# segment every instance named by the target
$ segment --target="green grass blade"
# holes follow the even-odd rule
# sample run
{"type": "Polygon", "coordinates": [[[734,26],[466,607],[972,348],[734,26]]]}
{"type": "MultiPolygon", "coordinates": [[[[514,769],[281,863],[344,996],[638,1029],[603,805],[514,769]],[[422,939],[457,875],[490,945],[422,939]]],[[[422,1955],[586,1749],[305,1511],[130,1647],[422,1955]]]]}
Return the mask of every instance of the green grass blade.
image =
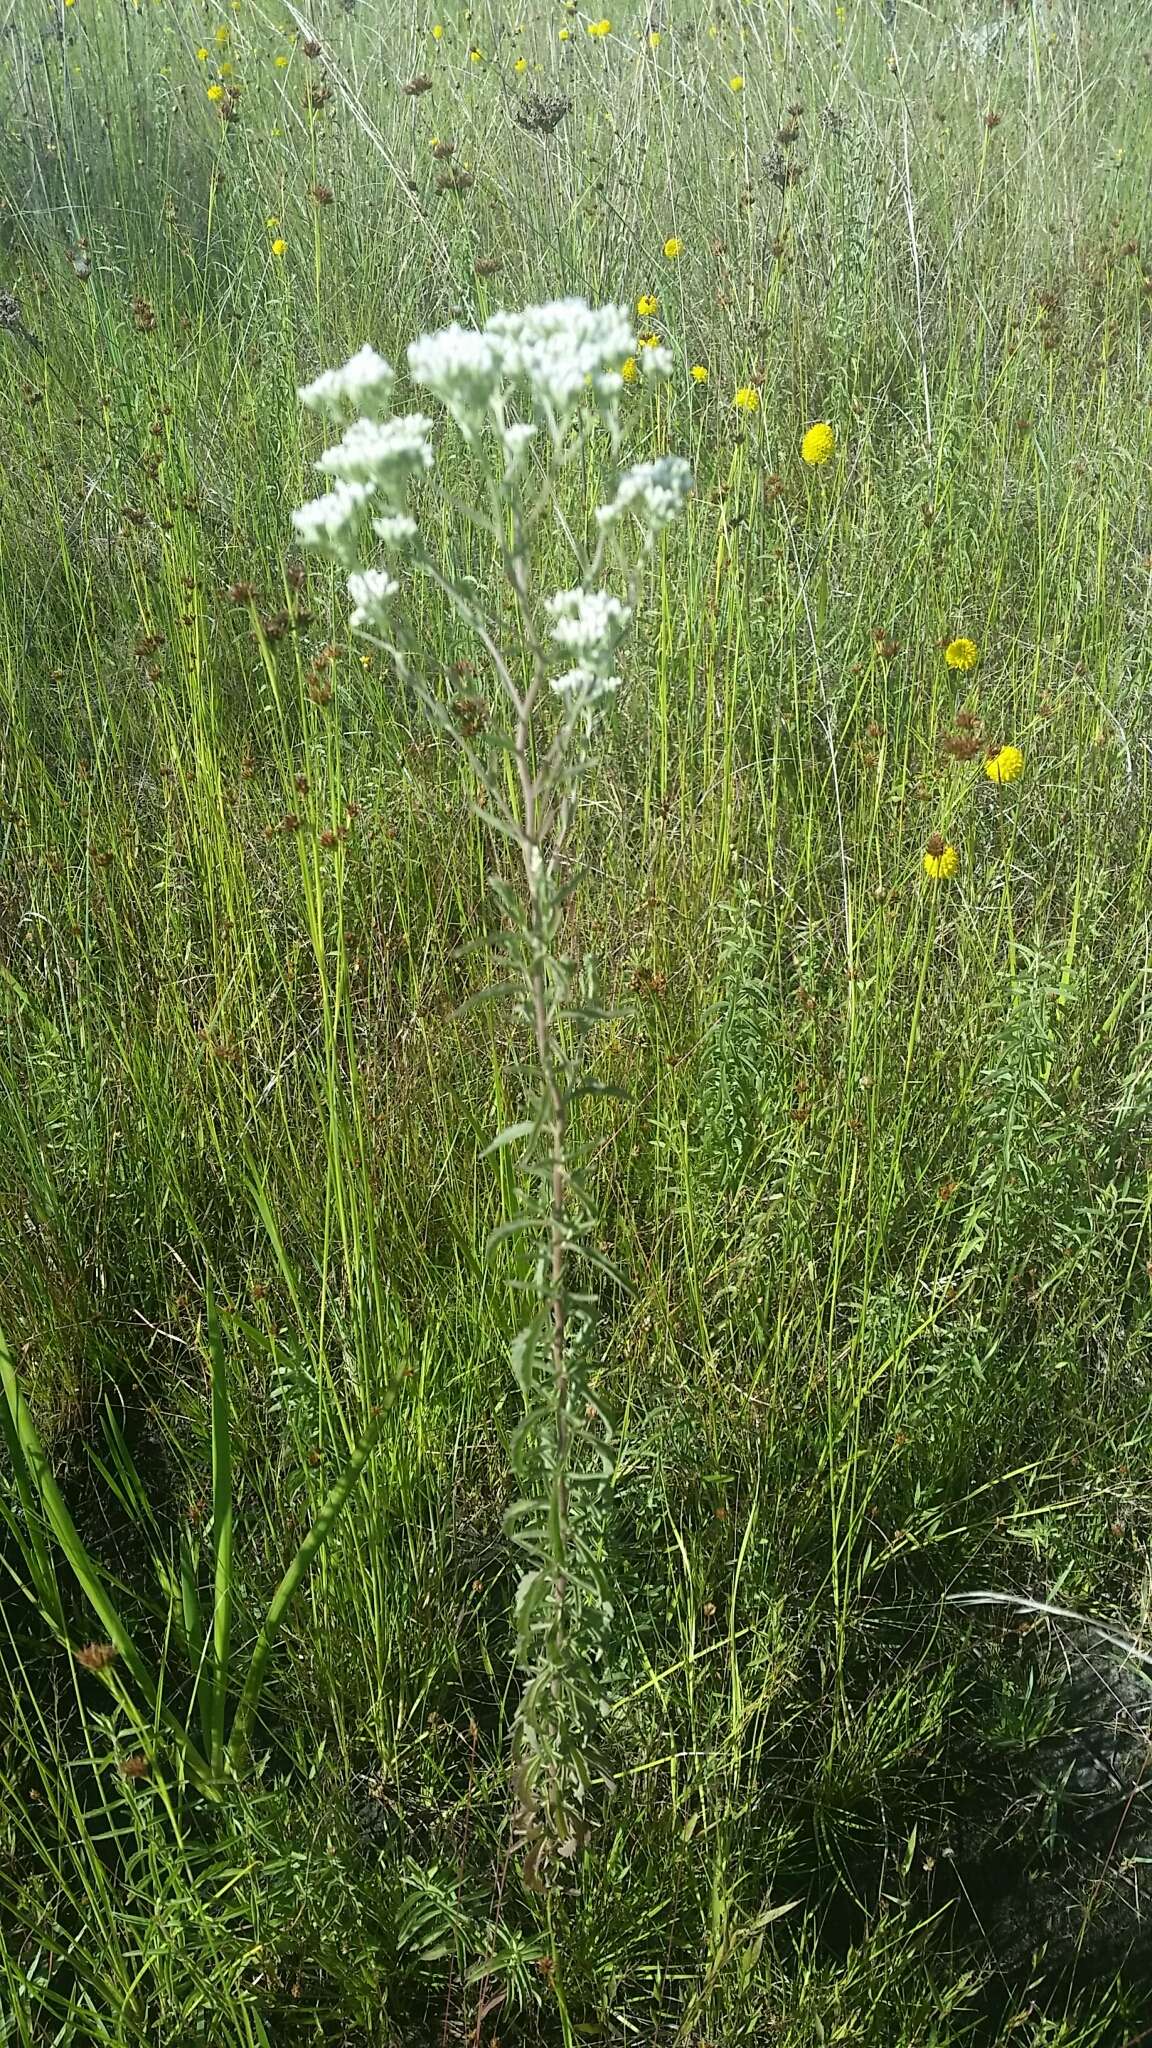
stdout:
{"type": "Polygon", "coordinates": [[[228,1688],[232,1600],[233,1509],[231,1439],[226,1355],[214,1300],[209,1292],[207,1303],[208,1335],[211,1360],[211,1404],[214,1580],[213,1671],[210,1754],[214,1773],[222,1769],[228,1688]]]}
{"type": "Polygon", "coordinates": [[[8,1416],[20,1453],[53,1532],[76,1581],[152,1713],[178,1744],[193,1776],[206,1783],[209,1777],[208,1767],[177,1717],[163,1704],[155,1682],[107,1590],[102,1574],[86,1549],[53,1476],[15,1372],[8,1348],[0,1337],[0,1377],[8,1416]]]}
{"type": "Polygon", "coordinates": [[[229,1748],[233,1770],[241,1769],[249,1748],[255,1716],[269,1656],[285,1614],[304,1577],[325,1542],[357,1484],[380,1435],[387,1412],[382,1408],[376,1415],[325,1500],[316,1519],[287,1568],[273,1596],[256,1643],[234,1721],[229,1748]]]}

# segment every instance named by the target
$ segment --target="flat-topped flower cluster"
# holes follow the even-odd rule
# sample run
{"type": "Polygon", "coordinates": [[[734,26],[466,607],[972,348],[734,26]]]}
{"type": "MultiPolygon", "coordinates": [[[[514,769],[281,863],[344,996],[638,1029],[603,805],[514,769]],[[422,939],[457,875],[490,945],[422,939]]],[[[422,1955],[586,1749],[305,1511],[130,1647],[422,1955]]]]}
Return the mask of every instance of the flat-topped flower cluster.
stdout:
{"type": "MultiPolygon", "coordinates": [[[[502,471],[499,489],[513,490],[530,449],[540,436],[542,458],[566,450],[576,428],[600,423],[619,447],[619,404],[625,366],[639,349],[631,316],[621,305],[593,306],[573,296],[515,312],[497,311],[480,329],[452,325],[411,342],[406,355],[410,382],[442,405],[469,446],[493,445],[502,471]]],[[[343,426],[342,436],[322,453],[316,467],[331,483],[330,490],[294,511],[293,523],[302,543],[336,560],[347,572],[352,626],[369,631],[380,628],[401,585],[388,570],[365,563],[362,554],[370,530],[387,555],[423,562],[419,529],[406,504],[409,485],[434,468],[433,420],[423,412],[391,413],[395,374],[389,363],[366,343],[340,368],[327,370],[298,392],[303,406],[343,426]]],[[[573,664],[551,682],[556,693],[587,706],[602,701],[620,685],[612,657],[632,618],[632,607],[609,592],[592,588],[559,592],[547,602],[549,639],[573,664]]],[[[613,497],[594,514],[602,538],[629,519],[637,525],[643,550],[681,514],[693,485],[691,469],[681,457],[667,456],[631,468],[618,478],[613,497]]],[[[662,345],[640,348],[643,376],[651,382],[668,377],[672,361],[662,345]]]]}

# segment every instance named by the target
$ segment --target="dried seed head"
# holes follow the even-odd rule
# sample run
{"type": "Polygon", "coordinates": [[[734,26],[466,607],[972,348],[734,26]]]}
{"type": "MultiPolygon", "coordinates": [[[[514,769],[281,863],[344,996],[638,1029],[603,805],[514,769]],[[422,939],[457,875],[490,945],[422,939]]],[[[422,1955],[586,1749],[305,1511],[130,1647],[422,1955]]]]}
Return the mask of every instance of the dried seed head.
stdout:
{"type": "Polygon", "coordinates": [[[525,132],[547,137],[552,135],[571,109],[571,99],[563,94],[542,95],[532,93],[519,100],[514,109],[514,117],[517,123],[525,132]]]}
{"type": "Polygon", "coordinates": [[[115,1646],[107,1642],[89,1644],[76,1652],[76,1660],[84,1669],[96,1673],[106,1671],[117,1661],[119,1653],[115,1646]]]}

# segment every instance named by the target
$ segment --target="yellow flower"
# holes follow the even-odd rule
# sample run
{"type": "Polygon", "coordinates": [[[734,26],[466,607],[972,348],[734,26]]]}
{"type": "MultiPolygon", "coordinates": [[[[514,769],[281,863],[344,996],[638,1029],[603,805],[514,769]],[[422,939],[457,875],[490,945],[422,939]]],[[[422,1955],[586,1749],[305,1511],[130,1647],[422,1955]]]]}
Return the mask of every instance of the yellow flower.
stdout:
{"type": "Polygon", "coordinates": [[[654,50],[658,48],[661,40],[660,31],[656,30],[651,30],[648,34],[648,44],[650,48],[654,50]]]}
{"type": "Polygon", "coordinates": [[[223,86],[218,83],[213,83],[207,89],[207,97],[214,103],[222,101],[225,95],[225,90],[223,86]]]}
{"type": "Polygon", "coordinates": [[[219,64],[218,69],[218,75],[223,78],[230,77],[233,73],[233,67],[230,62],[225,61],[219,64]]]}
{"type": "Polygon", "coordinates": [[[289,58],[287,54],[283,53],[278,53],[274,59],[274,64],[276,68],[286,68],[289,62],[289,58]]]}
{"type": "Polygon", "coordinates": [[[1021,750],[1014,745],[1009,744],[1003,746],[985,760],[985,774],[990,780],[999,785],[1010,783],[1022,774],[1024,766],[1024,756],[1021,750]]]}
{"type": "Polygon", "coordinates": [[[969,671],[975,668],[979,658],[979,651],[975,642],[967,637],[961,636],[953,639],[948,643],[944,651],[944,658],[949,667],[962,671],[969,671]]]}
{"type": "Polygon", "coordinates": [[[277,237],[270,245],[271,254],[276,258],[282,258],[286,252],[287,244],[283,238],[277,237]]]}
{"type": "Polygon", "coordinates": [[[208,59],[209,53],[205,46],[197,49],[195,54],[197,62],[205,63],[208,59]]]}
{"type": "Polygon", "coordinates": [[[836,438],[834,430],[828,423],[820,422],[809,427],[802,438],[801,447],[802,460],[810,466],[819,466],[828,461],[835,452],[836,438]]]}
{"type": "Polygon", "coordinates": [[[739,74],[735,74],[730,77],[728,82],[730,90],[734,93],[739,93],[744,89],[745,81],[743,76],[739,74]]]}
{"type": "Polygon", "coordinates": [[[698,363],[691,366],[690,375],[693,381],[698,384],[704,384],[708,381],[709,373],[707,366],[698,363]]]}
{"type": "Polygon", "coordinates": [[[595,22],[587,23],[587,33],[594,39],[603,39],[611,33],[611,23],[609,19],[603,18],[595,22]]]}
{"type": "Polygon", "coordinates": [[[265,226],[269,230],[273,230],[279,228],[280,224],[280,218],[272,215],[266,218],[265,226]]]}
{"type": "Polygon", "coordinates": [[[514,72],[522,74],[527,70],[527,60],[522,56],[515,60],[514,67],[514,72]]]}
{"type": "Polygon", "coordinates": [[[657,296],[649,294],[643,294],[637,298],[636,305],[637,314],[642,318],[650,319],[656,316],[659,310],[659,300],[657,296]]]}
{"type": "Polygon", "coordinates": [[[759,410],[761,401],[759,390],[753,386],[745,386],[739,388],[734,395],[733,403],[738,410],[751,414],[759,410]]]}
{"type": "Polygon", "coordinates": [[[626,383],[635,382],[639,374],[637,361],[635,356],[629,355],[621,365],[621,376],[626,383]]]}
{"type": "Polygon", "coordinates": [[[431,33],[434,40],[439,41],[443,38],[444,31],[442,25],[438,23],[432,27],[431,33]]]}
{"type": "Polygon", "coordinates": [[[959,858],[956,848],[947,842],[938,834],[933,834],[927,844],[923,857],[924,872],[934,881],[947,880],[956,874],[959,864],[959,858]]]}
{"type": "Polygon", "coordinates": [[[561,27],[558,33],[558,39],[563,41],[569,39],[570,33],[568,27],[561,27]]]}
{"type": "Polygon", "coordinates": [[[222,47],[230,41],[231,30],[229,25],[221,24],[215,31],[215,41],[218,46],[222,47]]]}
{"type": "Polygon", "coordinates": [[[654,333],[647,333],[638,336],[638,346],[641,350],[657,348],[660,344],[659,337],[654,333]]]}
{"type": "Polygon", "coordinates": [[[684,246],[682,240],[677,237],[673,236],[665,240],[663,247],[663,256],[670,261],[675,261],[681,256],[684,246]]]}
{"type": "Polygon", "coordinates": [[[472,47],[469,52],[470,60],[474,63],[480,63],[484,61],[484,53],[477,47],[472,47]]]}

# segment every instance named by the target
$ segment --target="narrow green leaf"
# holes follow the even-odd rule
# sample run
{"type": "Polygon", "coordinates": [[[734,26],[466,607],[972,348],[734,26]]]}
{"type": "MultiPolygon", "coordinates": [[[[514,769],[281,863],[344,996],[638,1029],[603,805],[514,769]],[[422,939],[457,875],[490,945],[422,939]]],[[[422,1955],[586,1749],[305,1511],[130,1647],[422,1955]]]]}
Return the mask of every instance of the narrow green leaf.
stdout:
{"type": "Polygon", "coordinates": [[[208,1766],[177,1717],[161,1701],[156,1684],[108,1592],[104,1578],[82,1541],[52,1474],[4,1340],[0,1336],[0,1376],[7,1413],[22,1458],[53,1533],[76,1580],[154,1717],[162,1724],[181,1750],[192,1776],[207,1790],[211,1784],[208,1766]]]}
{"type": "Polygon", "coordinates": [[[313,1525],[295,1553],[274,1594],[258,1637],[234,1719],[229,1746],[229,1756],[234,1771],[242,1768],[248,1752],[268,1658],[288,1608],[302,1580],[345,1507],[381,1434],[386,1412],[381,1407],[326,1498],[313,1525]]]}
{"type": "Polygon", "coordinates": [[[211,1412],[214,1580],[212,1724],[211,1760],[214,1773],[222,1769],[224,1753],[224,1732],[227,1703],[232,1602],[232,1567],[233,1521],[232,1471],[227,1361],[214,1299],[209,1288],[206,1301],[211,1373],[211,1412]]]}

